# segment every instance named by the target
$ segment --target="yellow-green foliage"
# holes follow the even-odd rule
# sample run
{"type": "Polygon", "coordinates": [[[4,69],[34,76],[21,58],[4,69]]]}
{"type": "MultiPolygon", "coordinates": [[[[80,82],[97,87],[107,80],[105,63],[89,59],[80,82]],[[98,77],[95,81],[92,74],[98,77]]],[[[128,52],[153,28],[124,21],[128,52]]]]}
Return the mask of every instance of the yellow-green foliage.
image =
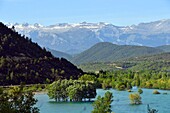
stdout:
{"type": "Polygon", "coordinates": [[[8,89],[6,89],[0,88],[0,113],[39,113],[39,109],[33,105],[37,104],[36,103],[37,101],[38,100],[34,99],[34,96],[32,92],[25,92],[24,93],[23,88],[21,85],[20,87],[14,86],[16,87],[12,87],[8,89]]]}
{"type": "Polygon", "coordinates": [[[97,99],[93,104],[94,110],[90,113],[113,113],[111,109],[111,104],[113,100],[112,97],[113,99],[112,93],[108,91],[107,91],[104,96],[105,97],[98,96],[97,99]]]}
{"type": "Polygon", "coordinates": [[[136,93],[132,94],[129,94],[130,103],[133,104],[137,105],[143,103],[141,102],[141,98],[140,94],[136,93]]]}

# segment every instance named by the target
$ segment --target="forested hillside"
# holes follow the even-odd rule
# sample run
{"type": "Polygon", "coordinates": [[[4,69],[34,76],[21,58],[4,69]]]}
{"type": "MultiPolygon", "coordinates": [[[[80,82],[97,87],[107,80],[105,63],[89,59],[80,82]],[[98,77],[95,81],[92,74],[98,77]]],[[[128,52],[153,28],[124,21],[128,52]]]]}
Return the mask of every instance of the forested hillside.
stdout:
{"type": "Polygon", "coordinates": [[[170,71],[170,53],[162,53],[158,54],[152,55],[138,57],[134,57],[127,59],[121,60],[114,62],[103,62],[89,63],[78,65],[85,71],[93,71],[105,70],[103,71],[110,70],[110,71],[117,70],[123,70],[127,69],[135,71],[149,70],[162,71],[166,71],[166,72],[170,71]]]}
{"type": "Polygon", "coordinates": [[[77,67],[72,64],[65,59],[61,58],[61,59],[53,57],[50,52],[47,52],[45,48],[43,50],[37,43],[33,43],[28,37],[22,36],[16,32],[15,33],[15,28],[10,28],[6,27],[3,23],[0,23],[0,85],[7,85],[24,83],[28,84],[41,83],[47,83],[51,82],[60,78],[67,78],[67,79],[71,78],[76,79],[83,74],[82,70],[77,68],[77,67]]]}
{"type": "Polygon", "coordinates": [[[120,60],[122,60],[133,57],[137,57],[142,56],[156,54],[164,52],[165,51],[156,48],[141,46],[122,45],[117,45],[107,42],[103,42],[95,45],[89,49],[74,57],[72,61],[77,64],[89,63],[93,62],[112,62],[120,60]]]}

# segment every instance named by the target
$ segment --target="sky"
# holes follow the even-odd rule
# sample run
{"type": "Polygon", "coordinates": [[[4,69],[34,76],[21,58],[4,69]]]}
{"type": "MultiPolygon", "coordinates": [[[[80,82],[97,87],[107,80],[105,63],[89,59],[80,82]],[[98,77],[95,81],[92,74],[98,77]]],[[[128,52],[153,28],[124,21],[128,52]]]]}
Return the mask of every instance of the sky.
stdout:
{"type": "Polygon", "coordinates": [[[0,21],[7,23],[9,22],[12,23],[31,23],[29,24],[39,23],[43,25],[52,25],[58,23],[75,23],[86,22],[84,21],[91,23],[104,22],[109,23],[120,26],[124,26],[136,24],[143,22],[148,22],[155,21],[163,19],[170,19],[170,0],[0,0],[0,21]]]}

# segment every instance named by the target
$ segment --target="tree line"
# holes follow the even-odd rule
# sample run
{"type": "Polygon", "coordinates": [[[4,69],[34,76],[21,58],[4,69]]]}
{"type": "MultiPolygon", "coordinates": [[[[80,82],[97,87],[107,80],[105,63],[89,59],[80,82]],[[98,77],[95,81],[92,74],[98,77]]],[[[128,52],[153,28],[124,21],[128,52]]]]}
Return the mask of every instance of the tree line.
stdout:
{"type": "Polygon", "coordinates": [[[151,70],[136,71],[128,70],[120,70],[116,71],[101,71],[97,74],[86,74],[80,77],[79,79],[82,80],[89,80],[95,82],[99,89],[100,88],[106,89],[111,88],[119,90],[125,90],[130,89],[134,86],[137,86],[143,88],[147,88],[164,89],[170,89],[170,72],[163,71],[151,70]]]}

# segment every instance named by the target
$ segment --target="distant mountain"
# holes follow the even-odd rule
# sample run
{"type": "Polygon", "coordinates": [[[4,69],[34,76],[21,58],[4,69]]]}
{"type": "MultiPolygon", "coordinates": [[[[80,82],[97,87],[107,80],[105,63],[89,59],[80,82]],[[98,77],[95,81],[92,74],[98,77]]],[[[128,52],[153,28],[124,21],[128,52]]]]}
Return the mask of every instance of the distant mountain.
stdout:
{"type": "Polygon", "coordinates": [[[49,50],[53,56],[60,58],[64,58],[68,60],[72,59],[72,56],[66,53],[54,50],[47,48],[48,52],[49,50]]]}
{"type": "Polygon", "coordinates": [[[160,53],[165,52],[162,50],[150,47],[140,46],[121,45],[117,45],[107,42],[102,42],[93,46],[89,49],[79,54],[72,59],[72,63],[73,62],[77,64],[87,63],[94,62],[111,62],[126,59],[131,57],[135,57],[148,55],[160,53]]]}
{"type": "Polygon", "coordinates": [[[2,23],[0,23],[0,85],[7,85],[25,83],[27,84],[48,83],[58,79],[67,79],[71,78],[76,79],[83,74],[82,70],[79,69],[71,63],[65,59],[61,58],[61,59],[53,57],[51,53],[46,51],[46,48],[42,49],[37,43],[33,43],[29,38],[22,36],[16,32],[14,28],[9,28],[2,23]]]}
{"type": "Polygon", "coordinates": [[[86,22],[75,24],[62,23],[54,25],[47,26],[43,26],[37,23],[33,25],[27,24],[29,23],[21,24],[6,24],[10,27],[15,26],[16,30],[20,33],[32,38],[33,41],[38,43],[39,44],[43,47],[47,47],[56,50],[71,54],[76,54],[81,52],[89,48],[95,44],[101,42],[110,42],[114,44],[123,45],[135,45],[155,47],[157,46],[166,45],[170,44],[170,19],[166,19],[168,20],[161,20],[153,22],[147,23],[141,23],[137,25],[127,26],[116,26],[111,24],[100,22],[102,23],[88,23],[86,22]]]}
{"type": "Polygon", "coordinates": [[[166,52],[170,52],[170,45],[165,45],[161,46],[155,47],[162,50],[166,52]]]}

